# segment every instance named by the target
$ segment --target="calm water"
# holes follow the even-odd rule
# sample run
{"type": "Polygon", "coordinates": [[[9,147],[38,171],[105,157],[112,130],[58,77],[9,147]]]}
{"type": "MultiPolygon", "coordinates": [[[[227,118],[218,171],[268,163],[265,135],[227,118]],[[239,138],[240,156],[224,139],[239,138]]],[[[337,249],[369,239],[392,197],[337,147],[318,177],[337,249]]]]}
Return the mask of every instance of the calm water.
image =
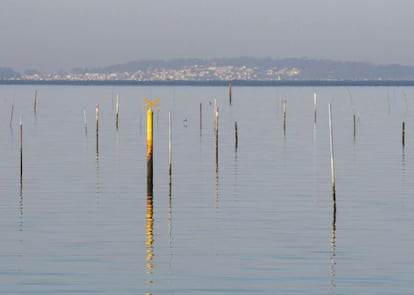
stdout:
{"type": "Polygon", "coordinates": [[[233,87],[233,103],[230,107],[227,87],[146,87],[4,86],[0,87],[0,236],[0,294],[330,294],[412,294],[414,290],[414,105],[414,88],[408,87],[278,87],[233,87]],[[147,196],[146,167],[146,122],[143,97],[160,97],[159,110],[154,112],[154,183],[152,199],[147,196]],[[333,202],[330,174],[328,103],[332,103],[336,177],[336,212],[333,202]],[[168,112],[173,120],[173,164],[171,179],[168,173],[168,112]],[[23,177],[20,182],[20,162],[19,125],[20,115],[23,120],[23,177]],[[219,109],[219,133],[217,154],[213,112],[215,98],[219,109]],[[100,105],[99,140],[97,146],[95,128],[95,104],[100,105]],[[120,107],[119,130],[115,129],[115,102],[118,93],[120,107]],[[313,92],[318,95],[317,122],[314,126],[313,92]],[[402,120],[406,122],[406,146],[402,148],[401,137],[402,120]],[[285,132],[283,128],[283,100],[287,100],[287,118],[285,132]],[[238,124],[238,149],[235,148],[234,124],[238,124]],[[36,115],[33,107],[36,88],[38,92],[36,115]],[[200,130],[200,103],[202,103],[202,121],[200,130]],[[352,121],[356,114],[356,134],[352,121]]]}

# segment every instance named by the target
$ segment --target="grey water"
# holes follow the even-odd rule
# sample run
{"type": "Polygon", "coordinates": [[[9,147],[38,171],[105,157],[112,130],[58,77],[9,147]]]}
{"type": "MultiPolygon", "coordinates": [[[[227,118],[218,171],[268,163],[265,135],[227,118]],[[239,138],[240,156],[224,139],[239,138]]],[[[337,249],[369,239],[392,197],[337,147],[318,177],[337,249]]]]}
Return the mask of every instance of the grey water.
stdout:
{"type": "Polygon", "coordinates": [[[231,106],[227,87],[147,86],[134,87],[94,86],[0,85],[0,294],[412,294],[414,289],[414,87],[233,87],[231,106]],[[146,114],[144,98],[160,98],[159,109],[154,109],[154,174],[152,197],[147,193],[146,148],[146,114]],[[331,182],[328,112],[328,104],[332,105],[336,184],[336,200],[334,204],[331,182]],[[172,175],[168,174],[169,112],[172,117],[172,175]],[[20,178],[20,117],[23,124],[23,174],[20,178]],[[219,107],[219,131],[216,139],[214,128],[214,105],[219,107]],[[119,94],[119,127],[115,126],[115,102],[119,94]],[[99,104],[99,137],[96,136],[95,105],[99,104]],[[314,123],[313,94],[317,94],[317,117],[314,123]],[[283,127],[283,101],[287,103],[285,131],[283,127]],[[406,124],[405,146],[402,145],[402,121],[406,124]],[[235,121],[238,127],[238,147],[235,146],[235,121]],[[37,90],[36,112],[34,108],[34,95],[37,90]]]}

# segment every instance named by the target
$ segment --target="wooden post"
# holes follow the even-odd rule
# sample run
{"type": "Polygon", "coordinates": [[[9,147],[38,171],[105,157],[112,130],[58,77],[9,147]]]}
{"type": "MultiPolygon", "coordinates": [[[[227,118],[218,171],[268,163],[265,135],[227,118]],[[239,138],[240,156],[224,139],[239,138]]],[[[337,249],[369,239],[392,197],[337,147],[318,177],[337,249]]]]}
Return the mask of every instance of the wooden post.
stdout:
{"type": "Polygon", "coordinates": [[[23,126],[22,117],[20,117],[20,177],[22,180],[23,172],[23,126]]]}
{"type": "Polygon", "coordinates": [[[215,108],[215,129],[216,133],[218,133],[219,117],[218,118],[219,114],[219,112],[218,114],[219,110],[217,106],[215,108]]]}
{"type": "Polygon", "coordinates": [[[20,119],[20,176],[22,179],[23,171],[23,127],[22,116],[20,119]]]}
{"type": "Polygon", "coordinates": [[[152,196],[153,180],[153,112],[151,108],[149,108],[147,112],[147,190],[149,196],[150,192],[152,196]]]}
{"type": "Polygon", "coordinates": [[[37,97],[38,93],[36,89],[35,91],[34,100],[34,114],[36,117],[37,113],[37,97]]]}
{"type": "Polygon", "coordinates": [[[229,104],[232,105],[232,83],[230,80],[229,85],[229,104]]]}
{"type": "Polygon", "coordinates": [[[172,119],[171,112],[169,112],[169,173],[170,177],[172,173],[172,119]]]}
{"type": "Polygon", "coordinates": [[[404,148],[405,144],[405,121],[403,121],[402,124],[402,145],[404,148]]]}
{"type": "Polygon", "coordinates": [[[314,124],[316,127],[317,115],[317,97],[315,92],[314,94],[314,124]]]}
{"type": "Polygon", "coordinates": [[[99,104],[96,104],[96,132],[98,135],[99,127],[99,104]]]}
{"type": "Polygon", "coordinates": [[[202,125],[202,103],[200,103],[200,107],[199,111],[200,117],[200,133],[201,135],[202,125]]]}
{"type": "Polygon", "coordinates": [[[284,120],[283,125],[284,134],[286,135],[286,118],[287,106],[287,102],[285,99],[283,102],[283,116],[284,120]]]}
{"type": "Polygon", "coordinates": [[[14,112],[14,104],[12,104],[11,112],[10,121],[10,129],[12,129],[13,114],[14,112]]]}
{"type": "Polygon", "coordinates": [[[333,137],[332,118],[332,113],[331,104],[329,104],[329,121],[330,139],[330,145],[331,163],[331,177],[333,193],[334,201],[336,201],[335,194],[335,177],[334,160],[334,156],[333,137]]]}
{"type": "Polygon", "coordinates": [[[117,131],[118,129],[119,123],[118,125],[119,117],[119,95],[117,95],[116,106],[116,127],[117,131]]]}
{"type": "Polygon", "coordinates": [[[84,121],[85,129],[85,133],[87,133],[87,121],[86,114],[86,110],[85,108],[83,113],[84,115],[84,121]]]}
{"type": "Polygon", "coordinates": [[[96,157],[98,160],[99,152],[99,104],[96,104],[96,157]]]}
{"type": "Polygon", "coordinates": [[[238,147],[238,132],[237,121],[235,121],[235,151],[237,151],[238,147]]]}
{"type": "Polygon", "coordinates": [[[353,118],[353,129],[354,141],[356,137],[356,116],[354,113],[353,118]]]}

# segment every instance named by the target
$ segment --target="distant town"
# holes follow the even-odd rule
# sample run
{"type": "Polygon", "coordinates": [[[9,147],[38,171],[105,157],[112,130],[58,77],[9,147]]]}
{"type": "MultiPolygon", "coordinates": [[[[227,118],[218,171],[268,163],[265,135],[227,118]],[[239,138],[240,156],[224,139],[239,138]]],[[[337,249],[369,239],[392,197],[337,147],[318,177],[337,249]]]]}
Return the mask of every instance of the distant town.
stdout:
{"type": "Polygon", "coordinates": [[[239,66],[241,67],[227,66],[202,66],[194,65],[184,67],[180,69],[161,69],[139,70],[132,72],[93,72],[71,73],[57,73],[53,74],[47,73],[34,73],[22,74],[18,79],[29,80],[86,80],[105,81],[122,80],[145,81],[196,81],[217,80],[221,81],[242,80],[256,80],[271,81],[285,79],[291,79],[300,74],[299,68],[284,68],[278,69],[276,68],[262,69],[255,67],[239,66]]]}
{"type": "Polygon", "coordinates": [[[178,59],[166,61],[158,60],[138,61],[92,69],[82,68],[77,68],[67,71],[61,71],[57,73],[47,73],[38,71],[34,69],[19,73],[10,68],[0,67],[0,80],[15,81],[136,81],[140,82],[151,81],[263,81],[320,80],[414,80],[414,66],[394,65],[380,65],[358,62],[345,62],[326,60],[312,60],[304,58],[280,59],[239,57],[241,58],[229,58],[205,60],[201,59],[178,59]]]}

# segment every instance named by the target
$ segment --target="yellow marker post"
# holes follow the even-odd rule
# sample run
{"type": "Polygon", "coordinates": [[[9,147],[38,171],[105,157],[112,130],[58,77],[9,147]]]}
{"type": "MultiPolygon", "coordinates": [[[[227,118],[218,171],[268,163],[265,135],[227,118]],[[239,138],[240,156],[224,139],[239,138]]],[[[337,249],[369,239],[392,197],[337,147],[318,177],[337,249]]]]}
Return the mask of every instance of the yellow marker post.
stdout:
{"type": "Polygon", "coordinates": [[[148,109],[147,114],[147,188],[148,192],[152,191],[153,181],[153,113],[152,109],[148,109]]]}
{"type": "Polygon", "coordinates": [[[151,109],[155,108],[157,109],[159,108],[157,104],[160,98],[156,98],[152,100],[147,99],[149,98],[144,98],[145,102],[144,108],[148,108],[147,113],[147,190],[148,196],[152,196],[153,186],[153,110],[151,109]]]}

